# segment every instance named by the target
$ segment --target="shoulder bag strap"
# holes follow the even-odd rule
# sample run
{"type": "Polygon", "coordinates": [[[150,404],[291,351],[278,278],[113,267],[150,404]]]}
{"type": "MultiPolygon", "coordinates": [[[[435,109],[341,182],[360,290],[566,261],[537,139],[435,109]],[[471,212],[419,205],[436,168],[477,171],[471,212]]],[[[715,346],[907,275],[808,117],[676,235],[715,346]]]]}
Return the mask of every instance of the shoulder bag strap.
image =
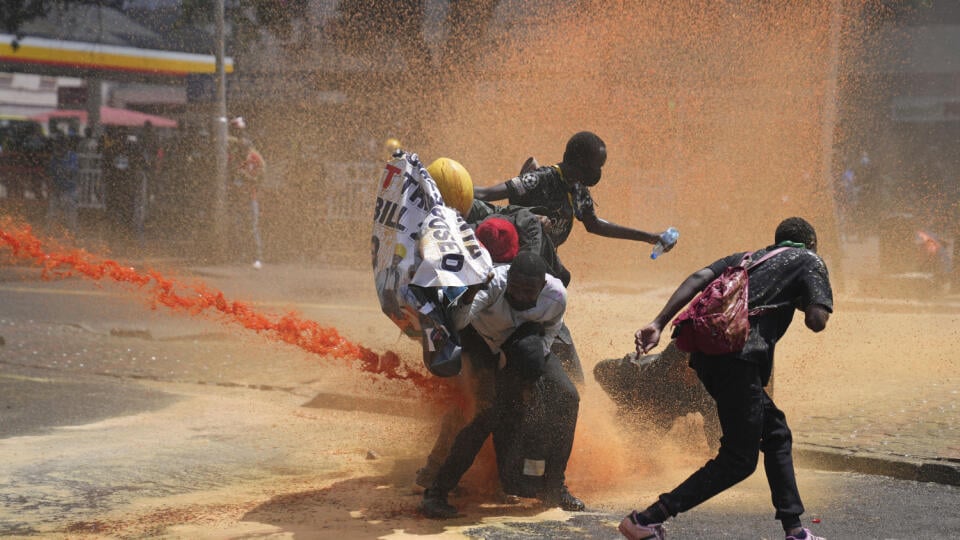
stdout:
{"type": "MultiPolygon", "coordinates": [[[[791,305],[789,302],[781,304],[758,306],[749,310],[749,314],[751,317],[764,314],[770,311],[791,305]]],[[[786,247],[780,247],[772,250],[756,261],[751,263],[747,268],[748,272],[752,268],[779,253],[792,248],[786,247]]]]}
{"type": "Polygon", "coordinates": [[[791,248],[787,247],[780,247],[775,249],[774,249],[765,254],[759,259],[751,262],[746,266],[747,270],[751,269],[772,257],[791,248]]]}

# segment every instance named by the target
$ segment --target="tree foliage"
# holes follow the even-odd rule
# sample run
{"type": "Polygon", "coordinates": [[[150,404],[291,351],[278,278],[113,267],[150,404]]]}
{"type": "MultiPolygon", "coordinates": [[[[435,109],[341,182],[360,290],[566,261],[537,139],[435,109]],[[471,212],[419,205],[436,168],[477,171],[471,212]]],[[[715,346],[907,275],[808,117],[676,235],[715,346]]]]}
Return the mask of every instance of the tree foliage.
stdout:
{"type": "Polygon", "coordinates": [[[16,39],[12,44],[15,49],[18,45],[18,39],[22,38],[21,29],[24,24],[32,20],[47,16],[55,7],[72,4],[99,5],[109,7],[119,7],[123,4],[122,0],[3,0],[0,4],[0,23],[4,32],[14,35],[16,39]]]}
{"type": "Polygon", "coordinates": [[[424,0],[396,0],[392,2],[372,2],[368,0],[341,0],[337,8],[337,19],[330,29],[334,41],[341,50],[353,54],[365,55],[372,54],[381,54],[399,41],[420,39],[422,35],[421,30],[424,18],[424,0]]]}
{"type": "MultiPolygon", "coordinates": [[[[421,63],[428,66],[431,62],[424,40],[425,0],[395,0],[391,2],[378,2],[367,0],[341,0],[337,8],[338,20],[329,30],[334,41],[340,49],[352,54],[367,55],[379,55],[394,48],[409,61],[413,57],[423,57],[421,63]]],[[[440,49],[440,62],[444,69],[456,68],[455,62],[470,63],[480,47],[499,0],[449,0],[445,24],[447,36],[440,49]]]]}
{"type": "Polygon", "coordinates": [[[45,2],[42,0],[9,0],[0,4],[0,23],[6,33],[17,35],[22,25],[32,19],[46,15],[51,6],[51,2],[45,2]]]}
{"type": "MultiPolygon", "coordinates": [[[[243,49],[255,42],[262,29],[282,39],[288,37],[297,21],[305,18],[309,0],[224,0],[226,19],[231,29],[231,44],[233,49],[243,49]]],[[[73,5],[91,5],[116,9],[122,12],[127,3],[123,0],[1,0],[0,5],[0,22],[4,31],[22,40],[22,27],[32,20],[48,16],[56,8],[63,8],[73,5]]],[[[179,3],[179,14],[180,24],[202,27],[213,25],[216,0],[185,0],[179,3]]]]}
{"type": "MultiPolygon", "coordinates": [[[[262,31],[266,31],[283,40],[289,38],[297,22],[306,19],[309,0],[224,0],[226,20],[230,27],[230,48],[236,52],[246,50],[256,42],[262,31]]],[[[182,24],[190,24],[200,26],[211,24],[214,20],[216,4],[216,0],[184,0],[180,6],[180,17],[182,24]]]]}

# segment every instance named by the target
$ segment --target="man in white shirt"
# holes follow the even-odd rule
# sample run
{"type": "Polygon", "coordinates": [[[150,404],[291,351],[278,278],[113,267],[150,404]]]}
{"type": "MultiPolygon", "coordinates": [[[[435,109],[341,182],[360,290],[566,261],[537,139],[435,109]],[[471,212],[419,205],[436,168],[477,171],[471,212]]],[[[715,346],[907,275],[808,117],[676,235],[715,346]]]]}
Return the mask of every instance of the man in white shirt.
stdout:
{"type": "Polygon", "coordinates": [[[457,509],[447,502],[447,496],[471,465],[487,437],[493,434],[498,451],[497,460],[504,491],[511,494],[540,498],[544,503],[571,511],[583,510],[584,503],[569,493],[565,484],[565,468],[571,452],[579,405],[579,394],[557,359],[550,352],[550,347],[560,330],[566,305],[566,290],[558,279],[546,273],[546,264],[539,255],[523,251],[507,266],[497,267],[485,288],[478,291],[468,304],[456,309],[453,314],[463,348],[475,365],[495,371],[495,396],[493,406],[482,410],[457,436],[453,446],[432,484],[425,492],[420,508],[421,513],[430,518],[450,518],[458,515],[457,509]],[[535,434],[537,441],[522,441],[518,436],[524,417],[531,414],[546,414],[549,418],[536,420],[546,428],[535,434]],[[537,402],[549,404],[549,410],[531,408],[524,396],[539,392],[537,402]],[[501,352],[506,361],[500,368],[501,352]]]}

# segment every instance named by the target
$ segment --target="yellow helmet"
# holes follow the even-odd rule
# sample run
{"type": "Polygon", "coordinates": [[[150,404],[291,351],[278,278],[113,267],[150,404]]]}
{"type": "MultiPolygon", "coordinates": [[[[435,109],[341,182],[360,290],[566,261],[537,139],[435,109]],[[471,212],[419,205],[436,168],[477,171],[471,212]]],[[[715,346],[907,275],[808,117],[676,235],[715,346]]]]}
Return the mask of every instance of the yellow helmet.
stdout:
{"type": "Polygon", "coordinates": [[[468,214],[474,198],[473,182],[470,175],[463,165],[452,159],[443,157],[437,159],[427,167],[427,171],[438,187],[446,206],[456,209],[464,216],[468,214]]]}
{"type": "Polygon", "coordinates": [[[387,138],[384,143],[384,150],[385,158],[388,160],[392,159],[394,153],[401,149],[401,144],[399,140],[395,138],[387,138]]]}
{"type": "Polygon", "coordinates": [[[397,243],[399,244],[396,244],[394,254],[402,259],[403,258],[405,258],[406,254],[406,247],[402,244],[397,243]]]}

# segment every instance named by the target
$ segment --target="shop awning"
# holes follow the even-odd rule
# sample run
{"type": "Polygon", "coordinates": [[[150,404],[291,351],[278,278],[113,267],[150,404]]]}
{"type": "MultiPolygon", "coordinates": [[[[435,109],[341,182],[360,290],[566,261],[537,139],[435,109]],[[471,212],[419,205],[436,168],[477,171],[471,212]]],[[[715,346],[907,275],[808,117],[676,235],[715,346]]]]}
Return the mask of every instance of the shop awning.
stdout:
{"type": "MultiPolygon", "coordinates": [[[[163,128],[172,128],[177,126],[177,122],[172,119],[131,110],[102,106],[100,110],[100,123],[104,125],[142,127],[148,120],[154,127],[163,128]]],[[[87,124],[87,111],[81,110],[57,109],[31,116],[32,119],[45,124],[52,118],[78,118],[81,124],[87,124]]]]}

